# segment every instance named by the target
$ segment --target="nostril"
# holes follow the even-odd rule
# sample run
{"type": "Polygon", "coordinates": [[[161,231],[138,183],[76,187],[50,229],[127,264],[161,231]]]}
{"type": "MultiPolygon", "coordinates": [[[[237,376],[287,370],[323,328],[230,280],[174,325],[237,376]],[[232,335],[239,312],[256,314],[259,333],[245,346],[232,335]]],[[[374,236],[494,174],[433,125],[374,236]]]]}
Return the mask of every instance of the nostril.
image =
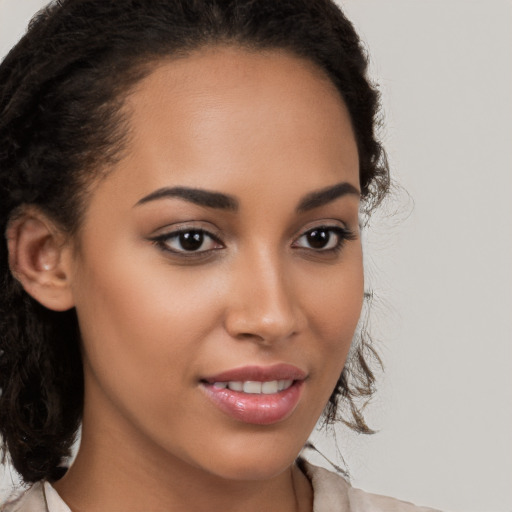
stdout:
{"type": "Polygon", "coordinates": [[[251,333],[241,333],[236,336],[241,339],[245,339],[249,340],[255,338],[259,338],[263,339],[264,338],[260,335],[255,334],[251,333]]]}

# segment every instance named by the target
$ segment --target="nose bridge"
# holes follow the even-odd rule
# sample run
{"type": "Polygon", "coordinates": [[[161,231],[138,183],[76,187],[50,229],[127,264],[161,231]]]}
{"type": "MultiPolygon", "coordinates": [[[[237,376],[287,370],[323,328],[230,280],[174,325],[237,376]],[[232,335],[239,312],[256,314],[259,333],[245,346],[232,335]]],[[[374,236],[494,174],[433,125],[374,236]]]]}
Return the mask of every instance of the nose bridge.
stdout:
{"type": "Polygon", "coordinates": [[[242,257],[238,259],[233,277],[233,285],[235,289],[228,313],[227,329],[234,337],[254,337],[260,341],[271,343],[280,339],[288,338],[300,328],[300,313],[292,288],[292,280],[282,256],[277,250],[271,250],[261,245],[254,244],[253,248],[242,257]]]}

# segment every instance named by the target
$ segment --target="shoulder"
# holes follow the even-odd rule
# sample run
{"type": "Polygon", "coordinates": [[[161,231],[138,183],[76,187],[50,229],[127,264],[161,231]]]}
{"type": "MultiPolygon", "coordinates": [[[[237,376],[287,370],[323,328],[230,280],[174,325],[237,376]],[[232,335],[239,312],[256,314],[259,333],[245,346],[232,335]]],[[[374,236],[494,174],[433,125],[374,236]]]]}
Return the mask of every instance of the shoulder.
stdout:
{"type": "Polygon", "coordinates": [[[421,507],[389,497],[373,494],[354,488],[343,478],[339,475],[325,469],[304,462],[305,471],[312,484],[314,496],[314,505],[313,512],[440,512],[426,507],[421,507]]]}
{"type": "Polygon", "coordinates": [[[46,512],[50,510],[53,512],[71,512],[69,508],[62,500],[52,486],[47,482],[37,482],[17,497],[0,506],[0,512],[46,512]]]}

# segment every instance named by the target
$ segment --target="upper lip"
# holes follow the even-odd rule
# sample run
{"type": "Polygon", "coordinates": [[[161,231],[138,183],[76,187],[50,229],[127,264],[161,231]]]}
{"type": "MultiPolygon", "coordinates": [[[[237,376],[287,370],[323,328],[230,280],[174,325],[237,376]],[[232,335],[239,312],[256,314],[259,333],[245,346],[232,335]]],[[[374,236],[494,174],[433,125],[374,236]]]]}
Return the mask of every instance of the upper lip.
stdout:
{"type": "Polygon", "coordinates": [[[236,381],[257,381],[261,382],[277,380],[303,380],[308,376],[305,372],[294,365],[288,364],[277,364],[270,366],[248,366],[240,367],[225,371],[215,375],[204,377],[202,380],[208,383],[236,381]]]}

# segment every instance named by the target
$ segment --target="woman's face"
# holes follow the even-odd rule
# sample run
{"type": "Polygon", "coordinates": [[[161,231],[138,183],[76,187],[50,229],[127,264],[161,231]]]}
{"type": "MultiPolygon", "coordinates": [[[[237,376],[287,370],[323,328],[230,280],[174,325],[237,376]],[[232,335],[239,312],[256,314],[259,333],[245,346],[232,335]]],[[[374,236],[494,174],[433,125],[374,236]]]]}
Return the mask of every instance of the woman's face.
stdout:
{"type": "Polygon", "coordinates": [[[358,221],[359,195],[358,154],[347,110],[334,86],[313,64],[281,52],[256,53],[230,48],[203,49],[186,58],[162,62],[136,88],[126,102],[130,125],[130,141],[123,159],[93,188],[72,264],[72,291],[82,332],[86,391],[83,432],[84,442],[101,444],[105,457],[122,447],[124,459],[138,455],[157,463],[190,467],[229,479],[258,479],[277,474],[291,464],[314,427],[343,368],[362,305],[363,289],[362,257],[358,221]]]}

